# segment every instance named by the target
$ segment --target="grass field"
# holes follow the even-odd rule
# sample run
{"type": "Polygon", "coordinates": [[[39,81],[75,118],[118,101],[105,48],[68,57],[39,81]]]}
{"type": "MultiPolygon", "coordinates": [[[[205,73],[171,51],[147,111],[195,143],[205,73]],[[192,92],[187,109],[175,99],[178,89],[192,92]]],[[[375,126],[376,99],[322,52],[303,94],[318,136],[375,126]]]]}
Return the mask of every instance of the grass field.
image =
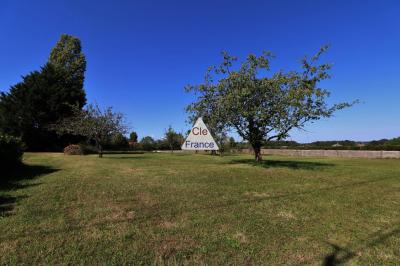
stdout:
{"type": "Polygon", "coordinates": [[[0,201],[0,264],[248,264],[297,264],[334,265],[339,263],[358,264],[400,264],[400,160],[319,158],[265,157],[267,161],[261,165],[254,165],[251,156],[233,156],[219,157],[197,154],[163,154],[107,155],[102,159],[92,156],[68,156],[46,153],[27,154],[24,159],[27,166],[15,173],[1,174],[0,201]]]}

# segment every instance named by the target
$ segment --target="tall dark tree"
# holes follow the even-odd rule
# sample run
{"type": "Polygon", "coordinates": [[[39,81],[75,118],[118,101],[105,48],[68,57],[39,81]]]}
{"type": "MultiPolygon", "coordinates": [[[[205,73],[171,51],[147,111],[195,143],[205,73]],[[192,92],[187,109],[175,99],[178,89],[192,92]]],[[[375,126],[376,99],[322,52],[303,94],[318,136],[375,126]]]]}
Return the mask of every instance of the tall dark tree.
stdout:
{"type": "Polygon", "coordinates": [[[136,132],[134,131],[130,133],[130,137],[129,140],[135,143],[137,143],[138,139],[138,136],[136,132]]]}
{"type": "Polygon", "coordinates": [[[86,96],[83,88],[84,74],[86,66],[85,58],[81,51],[81,47],[79,39],[66,35],[62,35],[60,40],[54,48],[48,62],[39,71],[35,71],[23,77],[21,82],[11,87],[9,93],[0,93],[0,131],[20,137],[25,143],[30,150],[49,150],[60,149],[63,145],[73,141],[76,137],[65,135],[59,137],[55,133],[48,130],[49,125],[72,114],[71,105],[77,106],[82,109],[86,102],[86,96]]]}

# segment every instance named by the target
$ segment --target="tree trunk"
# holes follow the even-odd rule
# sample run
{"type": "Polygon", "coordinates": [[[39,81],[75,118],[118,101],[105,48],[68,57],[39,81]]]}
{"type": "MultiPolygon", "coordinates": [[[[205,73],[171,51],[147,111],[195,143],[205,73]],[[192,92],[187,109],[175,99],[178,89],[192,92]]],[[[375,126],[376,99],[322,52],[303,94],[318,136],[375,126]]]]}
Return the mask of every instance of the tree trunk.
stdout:
{"type": "Polygon", "coordinates": [[[250,133],[249,139],[248,139],[253,149],[255,157],[255,161],[257,162],[261,162],[262,160],[261,149],[263,137],[258,126],[257,126],[253,119],[252,117],[249,121],[248,130],[250,133]]]}
{"type": "Polygon", "coordinates": [[[99,145],[98,150],[99,155],[98,153],[99,158],[102,158],[103,156],[103,150],[101,145],[99,145]]]}
{"type": "Polygon", "coordinates": [[[261,143],[256,143],[252,145],[253,147],[255,157],[255,161],[258,162],[262,162],[261,146],[261,143]]]}

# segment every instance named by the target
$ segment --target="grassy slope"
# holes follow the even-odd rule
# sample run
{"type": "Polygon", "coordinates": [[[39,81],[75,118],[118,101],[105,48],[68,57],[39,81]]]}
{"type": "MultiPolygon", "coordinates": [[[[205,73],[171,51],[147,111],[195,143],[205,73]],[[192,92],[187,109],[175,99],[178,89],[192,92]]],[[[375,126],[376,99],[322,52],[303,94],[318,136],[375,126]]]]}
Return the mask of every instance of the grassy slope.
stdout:
{"type": "Polygon", "coordinates": [[[261,263],[314,264],[343,262],[365,264],[400,263],[400,160],[332,159],[268,157],[268,162],[263,166],[253,164],[250,156],[213,157],[206,155],[161,154],[109,155],[102,159],[91,156],[64,156],[60,154],[25,154],[25,161],[29,167],[14,175],[22,181],[12,183],[2,183],[0,191],[0,264],[8,263],[119,264],[125,263],[144,264],[164,262],[222,264],[257,264],[261,263]]]}

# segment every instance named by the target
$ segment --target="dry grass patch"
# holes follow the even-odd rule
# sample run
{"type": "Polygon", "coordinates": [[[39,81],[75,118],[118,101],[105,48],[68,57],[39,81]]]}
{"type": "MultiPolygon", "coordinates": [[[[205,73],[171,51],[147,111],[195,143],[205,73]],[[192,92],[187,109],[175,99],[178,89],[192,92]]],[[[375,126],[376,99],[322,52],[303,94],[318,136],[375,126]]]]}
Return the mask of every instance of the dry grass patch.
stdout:
{"type": "Polygon", "coordinates": [[[17,250],[18,244],[18,240],[1,240],[0,243],[0,253],[6,254],[13,253],[17,250]]]}
{"type": "Polygon", "coordinates": [[[171,229],[179,227],[177,226],[179,225],[175,222],[167,221],[162,221],[161,223],[160,221],[159,227],[165,229],[171,229]]]}
{"type": "Polygon", "coordinates": [[[139,192],[136,197],[140,204],[145,206],[148,207],[153,207],[159,204],[158,200],[154,199],[149,193],[143,192],[139,192]]]}
{"type": "Polygon", "coordinates": [[[235,234],[234,237],[240,244],[245,244],[249,243],[248,237],[243,233],[239,232],[235,234]]]}
{"type": "Polygon", "coordinates": [[[286,211],[279,211],[277,214],[278,217],[290,220],[292,219],[296,219],[296,216],[290,211],[284,210],[286,211]]]}
{"type": "Polygon", "coordinates": [[[128,167],[126,168],[121,168],[119,172],[125,175],[125,174],[130,175],[143,175],[145,171],[143,169],[139,168],[128,167]]]}
{"type": "Polygon", "coordinates": [[[272,195],[268,194],[270,193],[260,192],[246,192],[245,191],[244,196],[251,198],[266,198],[272,195]]]}
{"type": "Polygon", "coordinates": [[[167,260],[179,254],[185,257],[187,257],[193,254],[194,250],[199,246],[197,242],[191,238],[187,236],[186,237],[182,237],[170,235],[165,237],[160,241],[156,241],[156,253],[157,261],[162,262],[167,260]]]}

